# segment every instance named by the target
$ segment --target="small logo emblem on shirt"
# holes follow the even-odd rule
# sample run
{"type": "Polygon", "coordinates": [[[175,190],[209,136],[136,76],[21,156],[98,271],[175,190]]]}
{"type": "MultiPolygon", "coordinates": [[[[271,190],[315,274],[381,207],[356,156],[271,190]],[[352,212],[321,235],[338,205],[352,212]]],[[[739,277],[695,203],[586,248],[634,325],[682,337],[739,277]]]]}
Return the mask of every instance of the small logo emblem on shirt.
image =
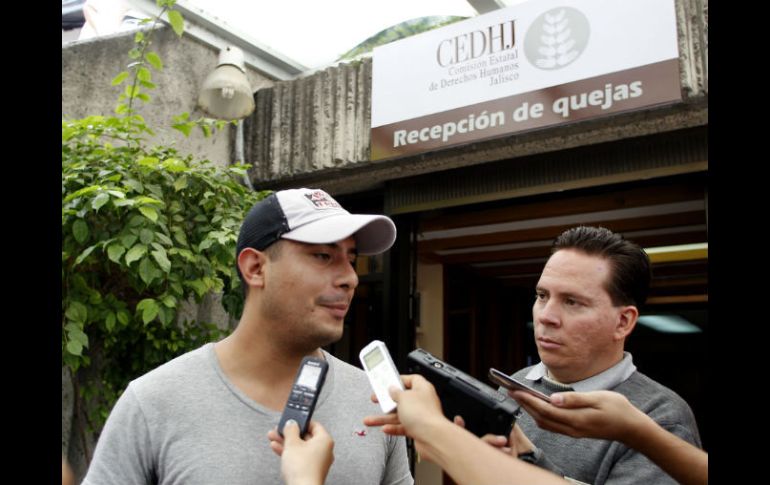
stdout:
{"type": "Polygon", "coordinates": [[[358,430],[356,428],[353,433],[354,435],[361,436],[361,437],[366,436],[367,432],[366,429],[362,429],[358,430]]]}

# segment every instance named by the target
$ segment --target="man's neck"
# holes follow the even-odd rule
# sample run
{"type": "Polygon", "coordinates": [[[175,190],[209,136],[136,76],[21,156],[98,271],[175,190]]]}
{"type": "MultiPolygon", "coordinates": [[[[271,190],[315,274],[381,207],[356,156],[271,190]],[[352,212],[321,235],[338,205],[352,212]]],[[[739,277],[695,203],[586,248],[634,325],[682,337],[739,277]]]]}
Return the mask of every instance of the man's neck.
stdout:
{"type": "Polygon", "coordinates": [[[254,400],[272,409],[280,410],[284,405],[303,357],[307,355],[324,356],[319,348],[307,353],[277,344],[257,321],[245,319],[245,313],[235,331],[229,336],[214,345],[215,352],[222,370],[231,382],[243,392],[254,400]]]}
{"type": "Polygon", "coordinates": [[[551,369],[544,365],[546,373],[546,377],[551,381],[558,384],[569,386],[577,382],[583,381],[608,370],[622,361],[624,356],[622,348],[619,355],[609,361],[609,365],[605,365],[600,367],[595,367],[591,369],[587,370],[580,374],[570,373],[571,369],[567,369],[567,372],[558,372],[556,376],[551,369]]]}

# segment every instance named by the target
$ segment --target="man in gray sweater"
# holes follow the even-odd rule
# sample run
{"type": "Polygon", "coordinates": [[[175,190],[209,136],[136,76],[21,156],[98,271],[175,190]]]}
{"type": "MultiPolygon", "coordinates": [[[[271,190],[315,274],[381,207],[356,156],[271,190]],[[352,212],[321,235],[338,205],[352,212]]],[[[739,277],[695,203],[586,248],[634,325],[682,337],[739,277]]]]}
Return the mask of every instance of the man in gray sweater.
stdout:
{"type": "Polygon", "coordinates": [[[280,191],[257,203],[246,216],[237,243],[237,266],[246,295],[243,312],[236,330],[223,340],[186,353],[131,382],[114,407],[101,435],[84,484],[162,484],[211,485],[281,484],[280,458],[272,452],[268,434],[278,423],[302,358],[308,355],[323,358],[330,364],[313,418],[324,426],[335,442],[336,459],[329,470],[328,483],[356,485],[365,484],[411,485],[413,481],[409,468],[404,437],[393,437],[362,425],[363,416],[375,413],[380,407],[370,401],[370,387],[363,371],[331,356],[320,348],[342,338],[343,322],[359,280],[354,269],[357,254],[377,254],[386,251],[394,242],[397,228],[389,218],[379,215],[351,214],[326,193],[312,188],[280,191]]]}
{"type": "MultiPolygon", "coordinates": [[[[612,390],[622,394],[666,430],[700,447],[700,438],[693,414],[687,403],[673,391],[637,371],[630,353],[624,351],[625,340],[635,327],[639,313],[638,307],[646,300],[650,282],[650,264],[647,255],[639,246],[604,228],[578,227],[566,231],[558,237],[536,287],[536,300],[533,307],[534,334],[541,363],[515,372],[513,376],[544,392],[612,390]]],[[[575,438],[541,429],[527,413],[523,411],[511,436],[511,447],[519,457],[575,481],[594,484],[676,484],[674,480],[640,453],[618,442],[586,438],[575,438]]],[[[502,441],[490,437],[488,441],[496,445],[502,441]]]]}

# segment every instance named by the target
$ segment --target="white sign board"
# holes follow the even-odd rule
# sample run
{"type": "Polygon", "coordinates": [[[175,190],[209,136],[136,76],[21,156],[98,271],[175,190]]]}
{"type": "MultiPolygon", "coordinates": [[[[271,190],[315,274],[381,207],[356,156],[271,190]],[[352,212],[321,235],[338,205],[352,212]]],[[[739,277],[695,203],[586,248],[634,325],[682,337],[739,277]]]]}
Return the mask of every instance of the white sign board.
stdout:
{"type": "Polygon", "coordinates": [[[375,48],[373,62],[371,127],[373,160],[420,152],[516,132],[681,100],[676,22],[674,0],[533,0],[375,48]]]}

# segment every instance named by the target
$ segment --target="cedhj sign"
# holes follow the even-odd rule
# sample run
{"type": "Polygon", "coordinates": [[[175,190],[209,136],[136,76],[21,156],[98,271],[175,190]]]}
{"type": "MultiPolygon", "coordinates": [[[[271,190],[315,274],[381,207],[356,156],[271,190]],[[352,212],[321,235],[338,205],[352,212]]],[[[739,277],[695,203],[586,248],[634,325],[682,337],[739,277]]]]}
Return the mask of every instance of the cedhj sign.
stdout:
{"type": "Polygon", "coordinates": [[[681,101],[677,36],[674,0],[536,0],[510,7],[376,48],[373,55],[371,153],[373,160],[413,154],[489,138],[637,109],[681,101]]]}

